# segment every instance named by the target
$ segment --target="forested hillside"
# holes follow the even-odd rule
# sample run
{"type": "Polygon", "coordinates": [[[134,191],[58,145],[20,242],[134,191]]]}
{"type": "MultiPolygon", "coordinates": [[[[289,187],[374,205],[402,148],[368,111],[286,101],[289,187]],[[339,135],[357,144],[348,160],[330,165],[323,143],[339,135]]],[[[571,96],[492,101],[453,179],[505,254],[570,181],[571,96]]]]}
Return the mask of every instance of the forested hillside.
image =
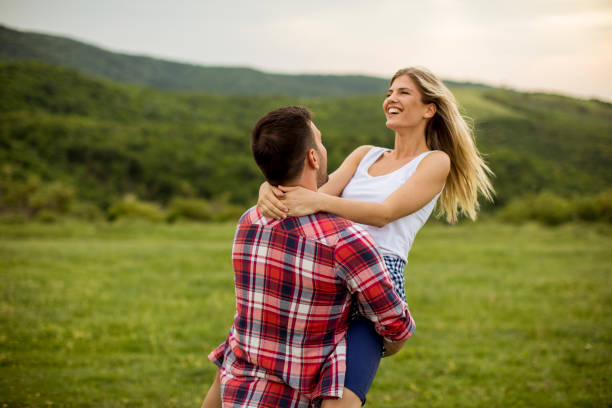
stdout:
{"type": "MultiPolygon", "coordinates": [[[[207,67],[145,57],[110,52],[81,42],[66,38],[35,33],[21,32],[0,26],[0,61],[13,61],[34,60],[71,67],[81,72],[120,82],[144,85],[166,90],[209,92],[223,94],[258,95],[289,95],[307,97],[345,96],[378,93],[383,92],[387,86],[387,80],[377,77],[354,75],[291,75],[266,73],[249,68],[237,67],[207,67]]],[[[458,86],[462,83],[449,82],[450,85],[458,86]]]]}
{"type": "MultiPolygon", "coordinates": [[[[271,109],[290,104],[304,105],[312,110],[328,151],[331,172],[354,147],[363,144],[393,146],[393,135],[385,128],[381,105],[383,95],[319,99],[261,96],[224,96],[209,94],[169,92],[99,80],[63,67],[32,62],[0,64],[0,154],[4,200],[11,195],[9,186],[23,186],[33,179],[72,190],[77,198],[104,208],[126,193],[132,193],[143,199],[164,203],[176,196],[197,196],[209,199],[223,198],[241,206],[252,204],[262,178],[250,155],[249,132],[256,119],[271,109]]],[[[465,114],[473,118],[479,146],[496,174],[497,204],[504,204],[512,197],[545,190],[568,196],[597,192],[612,187],[612,105],[596,101],[587,101],[552,95],[519,93],[507,89],[454,88],[465,114]]]]}

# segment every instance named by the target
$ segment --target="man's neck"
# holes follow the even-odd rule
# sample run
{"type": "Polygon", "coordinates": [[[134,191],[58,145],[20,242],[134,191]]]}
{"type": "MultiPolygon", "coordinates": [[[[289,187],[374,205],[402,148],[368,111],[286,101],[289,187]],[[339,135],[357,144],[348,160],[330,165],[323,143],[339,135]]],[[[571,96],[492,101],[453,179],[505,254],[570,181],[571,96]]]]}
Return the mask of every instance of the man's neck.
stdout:
{"type": "Polygon", "coordinates": [[[302,174],[299,178],[293,181],[282,184],[287,187],[302,187],[314,191],[318,191],[317,184],[316,175],[310,175],[302,174]]]}

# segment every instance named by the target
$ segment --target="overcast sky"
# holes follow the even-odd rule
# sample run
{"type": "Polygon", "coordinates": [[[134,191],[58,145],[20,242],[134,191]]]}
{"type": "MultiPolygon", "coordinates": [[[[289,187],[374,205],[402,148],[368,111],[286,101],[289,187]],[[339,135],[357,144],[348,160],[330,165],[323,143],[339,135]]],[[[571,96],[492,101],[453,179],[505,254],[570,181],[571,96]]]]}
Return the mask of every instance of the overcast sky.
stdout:
{"type": "Polygon", "coordinates": [[[612,0],[426,0],[321,0],[299,1],[255,0],[251,1],[191,0],[160,1],[156,0],[0,0],[0,23],[16,29],[63,35],[111,50],[208,65],[245,66],[277,73],[355,73],[389,77],[399,68],[414,65],[426,66],[445,79],[477,81],[525,90],[543,90],[588,97],[592,95],[612,102],[612,0]]]}

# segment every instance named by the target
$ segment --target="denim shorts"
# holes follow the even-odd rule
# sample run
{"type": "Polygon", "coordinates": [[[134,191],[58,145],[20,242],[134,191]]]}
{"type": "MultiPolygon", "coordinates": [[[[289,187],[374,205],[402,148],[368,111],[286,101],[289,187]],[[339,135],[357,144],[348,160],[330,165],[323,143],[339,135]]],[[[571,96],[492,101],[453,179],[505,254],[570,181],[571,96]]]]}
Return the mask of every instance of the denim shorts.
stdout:
{"type": "Polygon", "coordinates": [[[367,394],[375,376],[382,356],[383,346],[383,339],[375,330],[372,322],[362,316],[358,316],[350,325],[347,334],[347,349],[345,381],[344,386],[354,392],[362,400],[362,405],[365,404],[367,394]]]}
{"type": "MultiPolygon", "coordinates": [[[[382,356],[383,346],[383,339],[375,330],[372,322],[358,314],[351,322],[347,334],[347,349],[345,383],[344,386],[354,392],[361,400],[363,405],[366,401],[366,395],[370,388],[377,371],[382,356]]],[[[402,259],[389,256],[384,256],[385,263],[391,275],[391,279],[399,296],[405,301],[404,286],[404,276],[403,274],[405,263],[402,259]]]]}

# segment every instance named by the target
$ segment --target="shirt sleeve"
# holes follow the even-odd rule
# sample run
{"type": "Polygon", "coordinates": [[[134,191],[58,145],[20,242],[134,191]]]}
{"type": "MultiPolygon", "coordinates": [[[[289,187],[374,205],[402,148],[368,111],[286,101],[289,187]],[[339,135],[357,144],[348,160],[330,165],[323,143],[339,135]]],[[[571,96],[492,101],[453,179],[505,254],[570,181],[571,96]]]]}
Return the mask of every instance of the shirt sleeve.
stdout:
{"type": "Polygon", "coordinates": [[[393,284],[383,259],[377,250],[374,242],[366,231],[355,226],[348,227],[335,248],[335,260],[336,276],[345,282],[348,290],[356,300],[358,309],[362,315],[372,321],[377,332],[386,339],[390,341],[402,341],[413,335],[415,325],[405,302],[401,300],[393,288],[393,284]]]}

